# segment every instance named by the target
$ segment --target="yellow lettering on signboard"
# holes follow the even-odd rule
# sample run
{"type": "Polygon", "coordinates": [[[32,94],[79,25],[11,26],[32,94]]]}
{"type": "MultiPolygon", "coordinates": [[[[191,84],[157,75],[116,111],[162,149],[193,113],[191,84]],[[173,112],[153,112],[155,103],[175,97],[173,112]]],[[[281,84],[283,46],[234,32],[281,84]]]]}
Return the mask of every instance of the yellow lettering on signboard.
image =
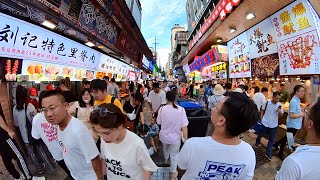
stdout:
{"type": "Polygon", "coordinates": [[[306,17],[302,17],[298,19],[297,23],[299,27],[299,30],[305,29],[310,27],[311,26],[309,22],[309,19],[306,17]]]}
{"type": "Polygon", "coordinates": [[[282,22],[282,24],[284,24],[290,21],[291,21],[291,19],[290,12],[288,11],[284,11],[284,12],[280,14],[280,18],[282,22]]]}
{"type": "Polygon", "coordinates": [[[294,13],[295,17],[298,15],[304,15],[302,14],[306,13],[306,9],[301,1],[300,3],[295,6],[292,8],[292,12],[294,13]]]}
{"type": "Polygon", "coordinates": [[[219,67],[220,70],[222,70],[222,64],[220,64],[219,67]]]}
{"type": "Polygon", "coordinates": [[[283,30],[285,35],[292,34],[290,33],[294,33],[297,31],[294,29],[294,25],[291,21],[288,25],[283,25],[283,30]]]}
{"type": "Polygon", "coordinates": [[[226,70],[226,63],[223,63],[223,70],[226,70]]]}

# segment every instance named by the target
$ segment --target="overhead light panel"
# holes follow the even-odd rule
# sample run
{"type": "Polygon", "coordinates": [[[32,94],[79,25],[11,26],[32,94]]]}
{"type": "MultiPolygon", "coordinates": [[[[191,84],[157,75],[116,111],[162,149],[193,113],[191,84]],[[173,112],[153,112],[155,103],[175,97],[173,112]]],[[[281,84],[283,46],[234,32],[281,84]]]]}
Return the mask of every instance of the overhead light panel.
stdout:
{"type": "Polygon", "coordinates": [[[106,48],[102,45],[99,45],[98,47],[99,49],[103,49],[106,48]]]}
{"type": "Polygon", "coordinates": [[[246,17],[246,19],[250,20],[256,17],[255,14],[251,13],[248,13],[246,17]]]}
{"type": "Polygon", "coordinates": [[[232,33],[236,32],[237,30],[235,28],[231,28],[229,32],[232,33]]]}
{"type": "Polygon", "coordinates": [[[92,47],[96,45],[92,42],[90,41],[89,41],[86,43],[84,44],[87,45],[87,46],[92,47]]]}
{"type": "Polygon", "coordinates": [[[222,40],[223,39],[219,38],[217,40],[218,43],[222,42],[222,40]]]}
{"type": "Polygon", "coordinates": [[[44,25],[44,26],[49,28],[52,29],[56,28],[56,24],[53,23],[53,22],[46,20],[41,24],[44,25]]]}

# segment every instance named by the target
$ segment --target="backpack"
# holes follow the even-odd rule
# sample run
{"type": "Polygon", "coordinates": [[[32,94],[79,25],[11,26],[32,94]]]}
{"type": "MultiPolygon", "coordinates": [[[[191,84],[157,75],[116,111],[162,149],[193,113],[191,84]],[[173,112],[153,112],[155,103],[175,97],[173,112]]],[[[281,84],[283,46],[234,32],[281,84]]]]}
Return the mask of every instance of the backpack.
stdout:
{"type": "Polygon", "coordinates": [[[27,106],[25,106],[25,113],[26,123],[27,133],[29,144],[30,146],[34,146],[40,144],[42,140],[41,139],[37,139],[33,138],[31,133],[32,129],[32,123],[30,122],[33,122],[29,120],[27,114],[27,106]]]}
{"type": "Polygon", "coordinates": [[[114,104],[114,102],[116,98],[114,97],[112,97],[111,100],[111,104],[114,104]]]}

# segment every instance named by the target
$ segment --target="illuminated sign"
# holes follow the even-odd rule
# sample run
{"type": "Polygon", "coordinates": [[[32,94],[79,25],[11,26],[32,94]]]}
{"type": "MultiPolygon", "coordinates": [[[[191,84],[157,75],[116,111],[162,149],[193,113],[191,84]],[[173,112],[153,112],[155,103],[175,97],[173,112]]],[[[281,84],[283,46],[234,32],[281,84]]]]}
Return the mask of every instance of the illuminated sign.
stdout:
{"type": "Polygon", "coordinates": [[[223,64],[212,66],[211,70],[212,68],[212,72],[215,72],[226,71],[227,67],[227,64],[225,63],[221,63],[223,64]]]}

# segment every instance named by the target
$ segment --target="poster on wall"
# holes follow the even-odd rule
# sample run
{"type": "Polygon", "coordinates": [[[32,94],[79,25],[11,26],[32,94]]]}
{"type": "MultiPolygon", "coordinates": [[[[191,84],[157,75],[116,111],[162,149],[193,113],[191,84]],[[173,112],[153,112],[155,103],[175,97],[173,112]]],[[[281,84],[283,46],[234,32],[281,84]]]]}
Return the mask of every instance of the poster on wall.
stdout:
{"type": "Polygon", "coordinates": [[[24,60],[23,62],[21,75],[29,75],[29,80],[32,81],[53,81],[57,80],[57,76],[61,75],[61,71],[62,67],[59,65],[50,64],[46,63],[28,60],[24,60]]]}
{"type": "Polygon", "coordinates": [[[225,63],[221,63],[223,64],[215,65],[211,67],[212,75],[211,74],[212,79],[226,79],[227,77],[227,64],[225,63]]]}
{"type": "Polygon", "coordinates": [[[0,48],[0,55],[7,57],[17,58],[22,59],[30,59],[47,63],[51,63],[64,65],[68,65],[73,67],[77,67],[89,69],[93,70],[96,66],[100,55],[100,53],[82,44],[73,41],[57,34],[35,25],[29,23],[4,14],[0,13],[0,48]]]}
{"type": "Polygon", "coordinates": [[[229,57],[229,70],[230,78],[242,78],[251,77],[251,63],[250,59],[249,50],[248,40],[246,32],[244,32],[237,37],[227,43],[228,47],[229,57]]]}
{"type": "Polygon", "coordinates": [[[276,37],[276,41],[279,42],[285,40],[287,40],[291,38],[311,31],[316,29],[316,27],[314,19],[312,14],[310,8],[307,3],[306,0],[297,0],[291,4],[274,14],[270,17],[270,18],[272,22],[276,37]]]}
{"type": "Polygon", "coordinates": [[[278,53],[268,55],[259,57],[252,59],[252,69],[253,77],[261,79],[265,78],[276,77],[280,75],[279,68],[279,57],[278,53]]]}
{"type": "Polygon", "coordinates": [[[311,31],[277,43],[278,45],[280,61],[280,75],[289,75],[310,74],[319,74],[320,70],[319,66],[320,56],[319,52],[320,52],[319,40],[318,35],[316,30],[311,31]]]}
{"type": "Polygon", "coordinates": [[[277,52],[277,47],[275,39],[274,31],[272,27],[272,23],[270,19],[268,18],[263,21],[248,30],[247,31],[247,35],[249,39],[248,38],[250,53],[250,57],[251,59],[262,56],[275,53],[277,52]]]}
{"type": "Polygon", "coordinates": [[[0,77],[2,81],[17,81],[17,75],[20,74],[21,74],[22,64],[22,59],[17,59],[2,57],[0,57],[0,77]]]}

